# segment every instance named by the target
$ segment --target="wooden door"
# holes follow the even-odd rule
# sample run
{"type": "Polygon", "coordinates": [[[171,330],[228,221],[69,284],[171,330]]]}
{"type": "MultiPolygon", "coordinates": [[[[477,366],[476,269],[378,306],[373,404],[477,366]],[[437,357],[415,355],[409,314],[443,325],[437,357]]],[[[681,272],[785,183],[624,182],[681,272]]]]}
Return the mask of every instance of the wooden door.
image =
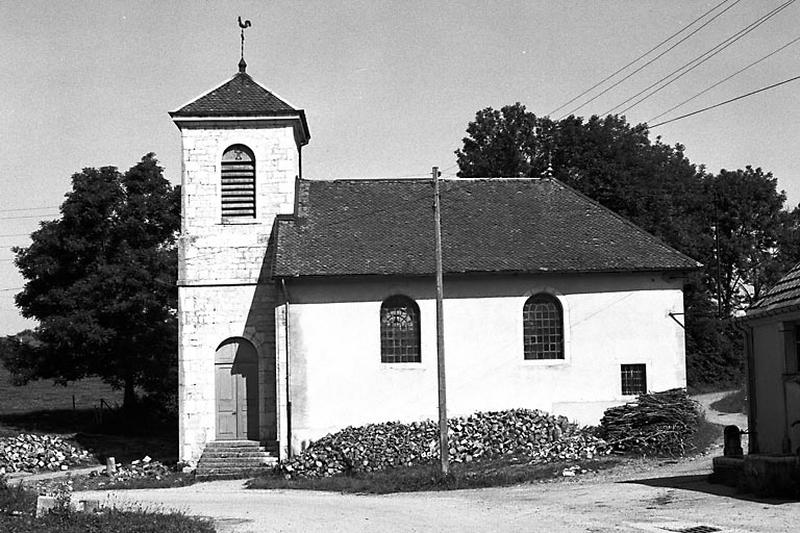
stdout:
{"type": "Polygon", "coordinates": [[[215,364],[216,378],[217,430],[216,439],[238,439],[238,422],[237,418],[238,398],[237,381],[236,377],[232,372],[233,364],[215,364]]]}
{"type": "Polygon", "coordinates": [[[255,351],[251,344],[243,339],[234,339],[224,342],[217,351],[215,369],[216,411],[216,439],[223,440],[259,439],[258,378],[258,366],[255,351]]]}

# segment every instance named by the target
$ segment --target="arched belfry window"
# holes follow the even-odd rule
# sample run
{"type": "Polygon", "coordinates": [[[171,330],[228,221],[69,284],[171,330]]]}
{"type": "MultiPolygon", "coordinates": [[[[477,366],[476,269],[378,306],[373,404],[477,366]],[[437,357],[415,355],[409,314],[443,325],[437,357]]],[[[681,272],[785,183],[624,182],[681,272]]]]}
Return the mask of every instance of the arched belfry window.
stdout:
{"type": "Polygon", "coordinates": [[[544,359],[564,359],[563,329],[563,312],[560,302],[554,296],[544,293],[540,293],[529,298],[524,304],[523,315],[524,358],[533,360],[544,359]]]}
{"type": "Polygon", "coordinates": [[[381,362],[386,363],[398,363],[421,362],[420,335],[420,314],[418,305],[410,298],[400,295],[388,297],[381,305],[380,318],[381,362]]]}
{"type": "Polygon", "coordinates": [[[252,218],[256,217],[255,194],[255,158],[253,152],[244,145],[233,145],[224,151],[221,162],[222,216],[223,222],[252,218]]]}

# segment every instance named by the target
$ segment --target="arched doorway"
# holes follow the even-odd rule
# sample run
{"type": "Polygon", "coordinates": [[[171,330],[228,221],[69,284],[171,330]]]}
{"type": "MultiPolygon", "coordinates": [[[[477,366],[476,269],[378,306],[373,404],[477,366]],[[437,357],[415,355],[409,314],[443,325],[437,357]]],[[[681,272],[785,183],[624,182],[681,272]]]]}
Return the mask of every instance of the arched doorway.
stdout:
{"type": "Polygon", "coordinates": [[[242,338],[231,338],[223,342],[216,351],[215,358],[216,420],[216,440],[239,440],[244,439],[259,440],[258,379],[258,359],[256,350],[250,342],[242,338]]]}

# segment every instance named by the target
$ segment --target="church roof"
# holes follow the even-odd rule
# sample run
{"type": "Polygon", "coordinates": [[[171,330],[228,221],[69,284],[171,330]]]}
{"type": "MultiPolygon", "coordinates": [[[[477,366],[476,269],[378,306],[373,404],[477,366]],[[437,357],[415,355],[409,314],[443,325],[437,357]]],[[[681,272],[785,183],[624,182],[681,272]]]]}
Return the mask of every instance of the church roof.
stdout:
{"type": "Polygon", "coordinates": [[[307,142],[310,136],[304,110],[295,108],[262,86],[254,80],[245,72],[246,64],[241,62],[239,71],[228,81],[193,100],[170,114],[174,119],[201,118],[236,117],[274,117],[295,116],[299,118],[302,129],[303,145],[307,142]]]}
{"type": "MultiPolygon", "coordinates": [[[[460,179],[440,181],[444,273],[478,273],[684,271],[698,268],[700,264],[576,191],[553,179],[460,179]]],[[[273,275],[277,277],[373,275],[430,275],[435,271],[433,223],[433,188],[429,179],[355,179],[328,181],[298,180],[295,215],[278,217],[275,228],[273,275]]]]}
{"type": "Polygon", "coordinates": [[[746,313],[746,318],[757,318],[768,315],[778,314],[782,312],[792,312],[800,310],[800,263],[798,263],[783,277],[771,288],[750,306],[746,313]]]}
{"type": "Polygon", "coordinates": [[[187,116],[263,116],[289,114],[297,113],[298,111],[253,80],[246,72],[237,72],[230,80],[215,88],[170,114],[174,117],[187,116]]]}

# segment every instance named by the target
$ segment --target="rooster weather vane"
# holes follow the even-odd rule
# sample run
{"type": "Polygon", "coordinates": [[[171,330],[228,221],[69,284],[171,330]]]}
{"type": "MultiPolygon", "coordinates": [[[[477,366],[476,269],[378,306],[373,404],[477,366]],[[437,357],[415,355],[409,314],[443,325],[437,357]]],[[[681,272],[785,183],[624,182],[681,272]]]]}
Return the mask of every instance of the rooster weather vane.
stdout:
{"type": "Polygon", "coordinates": [[[238,23],[241,30],[241,60],[244,61],[244,45],[245,41],[244,30],[247,28],[251,27],[251,21],[246,19],[243,23],[241,16],[238,16],[238,23]]]}

